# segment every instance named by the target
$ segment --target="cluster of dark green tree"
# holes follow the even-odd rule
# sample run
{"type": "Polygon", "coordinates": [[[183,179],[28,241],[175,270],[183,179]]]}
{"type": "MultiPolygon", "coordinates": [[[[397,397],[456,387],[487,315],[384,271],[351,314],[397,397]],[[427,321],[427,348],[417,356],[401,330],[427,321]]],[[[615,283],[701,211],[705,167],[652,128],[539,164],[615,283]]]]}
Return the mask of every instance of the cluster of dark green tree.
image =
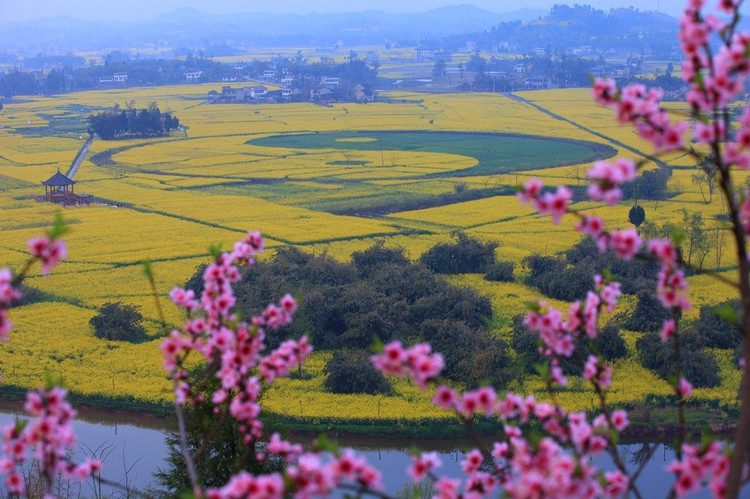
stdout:
{"type": "MultiPolygon", "coordinates": [[[[592,241],[588,237],[557,258],[534,255],[523,260],[528,272],[524,280],[526,284],[533,286],[549,297],[567,301],[582,299],[593,284],[591,276],[602,273],[606,268],[622,286],[623,293],[637,295],[636,308],[632,314],[619,315],[609,324],[602,329],[602,342],[598,351],[608,359],[623,355],[624,345],[614,339],[611,330],[624,329],[647,333],[637,341],[636,346],[640,363],[665,378],[675,375],[674,347],[669,343],[663,343],[658,334],[665,320],[672,318],[672,312],[664,308],[654,292],[659,268],[658,264],[645,257],[626,263],[619,260],[609,251],[601,254],[592,241]]],[[[700,312],[700,319],[692,324],[687,323],[682,325],[685,329],[680,333],[682,368],[687,378],[697,386],[714,386],[719,383],[718,366],[712,348],[737,349],[742,341],[735,326],[715,313],[714,307],[704,306],[700,312]]],[[[512,345],[516,352],[524,356],[527,368],[540,361],[535,351],[537,341],[518,318],[514,323],[514,336],[512,345]]],[[[576,360],[564,367],[573,369],[566,372],[575,372],[576,360]]],[[[587,352],[583,349],[581,354],[585,360],[587,352]]],[[[739,305],[733,304],[733,310],[739,310],[739,305]]]]}
{"type": "MultiPolygon", "coordinates": [[[[681,368],[686,378],[697,387],[712,387],[720,384],[719,368],[714,354],[711,349],[734,349],[736,361],[741,356],[742,338],[736,325],[741,319],[741,307],[737,300],[729,302],[725,302],[716,306],[701,306],[699,319],[691,324],[684,325],[679,335],[681,355],[681,368]]],[[[636,343],[640,363],[666,379],[674,375],[676,371],[673,340],[662,342],[658,332],[649,332],[638,339],[636,343]]]]}
{"type": "Polygon", "coordinates": [[[495,253],[498,243],[490,241],[486,243],[470,237],[462,232],[454,232],[454,243],[441,243],[431,248],[422,255],[420,262],[434,272],[444,274],[484,273],[487,280],[508,282],[513,281],[514,264],[510,262],[497,262],[495,253]]]}
{"type": "Polygon", "coordinates": [[[116,341],[126,341],[136,343],[143,341],[147,339],[146,329],[143,325],[143,317],[138,306],[124,304],[121,302],[107,302],[101,307],[96,315],[90,319],[89,323],[94,329],[94,335],[99,338],[116,341]]]}
{"type": "Polygon", "coordinates": [[[624,199],[634,199],[663,200],[669,198],[669,192],[667,188],[667,184],[672,174],[672,169],[668,166],[664,165],[657,168],[643,171],[634,181],[623,184],[622,190],[624,199]]]}
{"type": "Polygon", "coordinates": [[[0,95],[6,98],[11,98],[16,95],[35,95],[40,93],[47,94],[55,94],[64,92],[68,88],[65,76],[66,72],[59,69],[53,69],[49,71],[23,71],[19,69],[6,72],[0,76],[0,95]]]}
{"type": "MultiPolygon", "coordinates": [[[[561,364],[564,373],[574,375],[581,375],[585,361],[591,353],[599,354],[609,361],[627,356],[627,346],[619,332],[619,326],[613,321],[604,326],[599,332],[598,338],[594,341],[590,340],[586,337],[576,340],[576,347],[572,357],[564,359],[561,364]]],[[[546,360],[539,350],[541,343],[538,333],[531,330],[523,323],[524,315],[517,315],[512,318],[512,338],[511,345],[515,351],[524,369],[524,373],[535,373],[544,368],[546,360]]]]}
{"type": "Polygon", "coordinates": [[[456,242],[439,244],[426,251],[419,260],[434,272],[448,274],[475,273],[485,272],[487,267],[495,263],[495,253],[498,243],[494,242],[484,242],[471,238],[464,233],[458,232],[453,235],[456,242]]]}
{"type": "Polygon", "coordinates": [[[467,62],[458,64],[458,75],[454,75],[447,72],[446,64],[442,59],[437,61],[433,67],[432,74],[434,80],[441,82],[449,82],[462,89],[467,90],[499,92],[506,92],[524,88],[523,80],[516,77],[515,69],[516,65],[522,64],[529,73],[549,77],[551,85],[563,87],[584,87],[589,85],[591,73],[594,67],[603,64],[601,60],[595,58],[581,57],[559,52],[553,55],[537,56],[530,55],[511,59],[493,56],[487,59],[478,53],[473,54],[467,62]],[[470,81],[466,74],[473,75],[470,81]]]}
{"type": "MultiPolygon", "coordinates": [[[[286,338],[307,334],[318,350],[347,350],[346,355],[335,356],[329,367],[329,378],[341,379],[342,383],[330,381],[329,388],[334,391],[349,392],[376,392],[388,389],[381,382],[345,384],[354,381],[351,376],[338,376],[336,370],[369,371],[374,378],[377,373],[369,370],[369,360],[360,352],[367,349],[376,337],[383,343],[399,338],[407,343],[430,342],[434,349],[444,354],[446,366],[444,373],[449,379],[471,385],[487,379],[497,386],[503,386],[510,378],[505,342],[494,337],[484,326],[492,317],[491,302],[471,289],[449,285],[426,265],[411,263],[401,250],[386,248],[380,243],[366,250],[354,253],[351,263],[342,263],[324,255],[312,255],[293,248],[281,249],[272,260],[258,263],[247,270],[235,288],[239,306],[244,313],[249,314],[266,307],[269,297],[291,293],[301,300],[294,322],[278,331],[268,331],[267,342],[272,349],[286,338]]],[[[187,284],[188,288],[199,292],[201,268],[187,284]]]]}
{"type": "MultiPolygon", "coordinates": [[[[640,75],[630,77],[625,79],[622,84],[625,85],[637,84],[650,85],[661,89],[665,92],[679,92],[684,89],[687,89],[687,85],[685,81],[678,76],[673,75],[674,65],[669,61],[663,75],[659,75],[647,78],[640,75]]],[[[670,100],[668,94],[665,100],[670,100]]]]}
{"type": "Polygon", "coordinates": [[[559,256],[550,256],[532,255],[525,258],[522,265],[528,270],[523,283],[537,288],[545,295],[559,300],[570,301],[585,298],[587,291],[593,287],[593,275],[601,274],[607,269],[622,286],[622,291],[627,294],[637,294],[642,291],[653,293],[659,268],[657,263],[644,259],[636,259],[628,263],[618,259],[610,250],[602,254],[590,238],[586,238],[559,256]]]}
{"type": "Polygon", "coordinates": [[[88,119],[89,127],[89,133],[98,135],[104,140],[127,137],[151,137],[167,135],[173,130],[179,128],[179,120],[168,112],[162,113],[155,102],[145,109],[138,110],[131,103],[124,109],[120,109],[119,105],[115,105],[112,110],[90,115],[88,119]]]}
{"type": "MultiPolygon", "coordinates": [[[[742,338],[736,325],[741,318],[739,301],[723,303],[716,307],[706,306],[701,307],[699,319],[680,332],[680,354],[682,371],[695,387],[711,387],[720,384],[719,369],[714,353],[710,350],[714,348],[727,349],[734,349],[736,361],[741,356],[742,338]]],[[[666,343],[662,342],[658,333],[652,332],[639,338],[635,345],[638,350],[638,358],[643,366],[651,369],[666,379],[675,375],[675,367],[673,339],[666,343]]]]}
{"type": "Polygon", "coordinates": [[[104,65],[64,65],[63,69],[33,70],[25,64],[26,70],[16,69],[0,73],[0,95],[10,99],[16,95],[57,94],[73,91],[102,88],[101,78],[111,78],[114,73],[127,73],[127,86],[151,86],[170,85],[186,83],[186,72],[197,72],[201,74],[198,83],[221,82],[229,75],[240,81],[262,77],[264,70],[276,68],[280,72],[284,71],[297,77],[295,85],[303,88],[309,83],[319,82],[321,76],[333,76],[341,78],[343,86],[361,84],[368,90],[374,87],[377,76],[377,64],[372,65],[354,53],[350,53],[350,60],[337,64],[333,59],[312,63],[300,53],[291,57],[276,57],[270,60],[255,60],[243,65],[241,70],[235,70],[235,64],[221,63],[204,54],[186,53],[185,58],[159,59],[131,59],[128,54],[118,51],[104,55],[104,65]]]}

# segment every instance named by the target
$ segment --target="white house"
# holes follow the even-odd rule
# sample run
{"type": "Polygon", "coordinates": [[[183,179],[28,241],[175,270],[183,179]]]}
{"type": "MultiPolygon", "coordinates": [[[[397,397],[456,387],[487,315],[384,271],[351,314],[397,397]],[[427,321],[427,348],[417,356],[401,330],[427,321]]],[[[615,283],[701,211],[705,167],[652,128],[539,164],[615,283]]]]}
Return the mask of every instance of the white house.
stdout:
{"type": "Polygon", "coordinates": [[[260,85],[258,86],[254,86],[248,87],[245,89],[251,98],[254,98],[263,96],[267,94],[267,88],[264,86],[260,85]]]}
{"type": "Polygon", "coordinates": [[[548,89],[552,87],[552,82],[550,78],[542,75],[537,75],[527,78],[524,82],[524,88],[531,89],[535,90],[548,89]]]}
{"type": "Polygon", "coordinates": [[[336,87],[340,85],[340,78],[336,77],[327,77],[323,76],[325,77],[321,77],[321,85],[327,86],[336,87]]]}

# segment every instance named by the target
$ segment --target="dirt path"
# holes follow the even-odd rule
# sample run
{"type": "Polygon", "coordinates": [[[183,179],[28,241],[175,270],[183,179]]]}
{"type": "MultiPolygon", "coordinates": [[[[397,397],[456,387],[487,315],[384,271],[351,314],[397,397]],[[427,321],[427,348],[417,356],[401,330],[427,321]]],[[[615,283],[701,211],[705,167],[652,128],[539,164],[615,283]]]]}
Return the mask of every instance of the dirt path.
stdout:
{"type": "Polygon", "coordinates": [[[66,175],[68,178],[73,179],[73,178],[81,164],[87,155],[94,139],[93,137],[90,137],[79,152],[66,175]]]}
{"type": "Polygon", "coordinates": [[[555,119],[566,122],[581,130],[601,138],[613,145],[618,146],[642,157],[651,160],[660,167],[664,167],[668,166],[663,161],[635,148],[589,128],[581,124],[564,117],[538,105],[533,102],[512,93],[503,93],[503,95],[517,102],[528,105],[543,113],[548,115],[555,119]]]}

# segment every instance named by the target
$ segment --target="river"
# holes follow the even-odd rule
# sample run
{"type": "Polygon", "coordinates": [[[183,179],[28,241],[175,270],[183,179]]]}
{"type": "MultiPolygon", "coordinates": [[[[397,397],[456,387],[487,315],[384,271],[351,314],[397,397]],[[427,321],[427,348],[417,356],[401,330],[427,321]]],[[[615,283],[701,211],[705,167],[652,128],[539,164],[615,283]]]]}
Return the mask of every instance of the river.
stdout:
{"type": "MultiPolygon", "coordinates": [[[[175,429],[168,420],[84,410],[73,424],[80,447],[74,459],[81,459],[87,455],[102,458],[104,463],[102,476],[110,480],[144,489],[153,483],[152,473],[163,466],[167,453],[165,434],[175,429]]],[[[418,440],[344,436],[337,438],[342,447],[352,447],[381,471],[386,491],[392,495],[406,487],[409,479],[404,471],[410,462],[409,450],[415,443],[420,449],[439,451],[443,464],[440,473],[452,477],[461,477],[460,463],[463,458],[463,450],[471,449],[471,441],[458,439],[422,439],[418,440]]],[[[663,470],[674,457],[672,449],[664,444],[648,442],[619,445],[619,449],[631,470],[637,468],[637,456],[652,447],[656,448],[638,481],[639,488],[645,497],[666,497],[671,485],[671,477],[663,470]]],[[[0,405],[0,424],[9,424],[19,415],[19,405],[0,405]]],[[[78,489],[73,490],[72,496],[91,497],[96,496],[93,484],[87,482],[78,489]]],[[[608,457],[597,459],[597,465],[612,469],[613,465],[608,457]]],[[[314,437],[305,434],[292,436],[293,440],[308,442],[314,437]]],[[[107,494],[112,497],[125,497],[121,492],[109,490],[107,494]]],[[[750,492],[747,488],[743,497],[750,497],[750,492]]],[[[690,497],[708,497],[707,493],[690,497]]]]}

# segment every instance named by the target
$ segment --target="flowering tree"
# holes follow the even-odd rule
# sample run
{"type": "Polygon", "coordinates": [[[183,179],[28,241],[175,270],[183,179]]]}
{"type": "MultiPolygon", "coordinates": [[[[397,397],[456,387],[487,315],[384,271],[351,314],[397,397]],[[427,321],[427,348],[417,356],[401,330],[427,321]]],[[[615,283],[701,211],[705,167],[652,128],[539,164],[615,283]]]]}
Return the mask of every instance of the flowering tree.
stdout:
{"type": "MultiPolygon", "coordinates": [[[[27,493],[20,469],[29,459],[30,450],[35,449],[34,456],[43,480],[43,493],[51,493],[54,481],[58,475],[72,479],[83,480],[98,472],[101,465],[100,461],[87,459],[85,463],[77,464],[70,461],[68,454],[75,446],[75,438],[71,424],[76,413],[65,400],[66,390],[49,382],[45,387],[27,393],[24,408],[28,414],[36,419],[29,424],[20,421],[2,428],[3,456],[0,460],[0,472],[6,475],[5,483],[10,493],[20,495],[27,493]]],[[[24,267],[14,276],[8,268],[0,270],[0,339],[7,342],[12,325],[7,316],[7,311],[13,303],[21,298],[21,293],[17,289],[26,275],[37,261],[41,262],[41,272],[46,275],[58,262],[66,257],[66,245],[60,238],[66,230],[59,216],[53,228],[47,235],[31,239],[28,243],[31,256],[24,267]]]]}
{"type": "MultiPolygon", "coordinates": [[[[229,253],[214,253],[214,262],[205,269],[202,296],[176,287],[169,296],[188,315],[183,328],[169,332],[161,345],[165,370],[172,375],[183,456],[194,497],[307,497],[327,494],[338,488],[385,499],[378,472],[350,450],[340,450],[323,439],[310,451],[272,434],[264,446],[255,446],[264,436],[259,398],[264,388],[303,362],[312,349],[305,338],[285,342],[269,354],[263,354],[264,330],[288,324],[297,305],[289,295],[245,321],[237,315],[232,285],[240,279],[240,266],[251,264],[264,245],[260,235],[252,232],[229,253]],[[281,471],[257,475],[240,470],[223,487],[203,489],[187,440],[183,408],[209,402],[220,420],[236,420],[249,454],[259,460],[276,459],[285,463],[281,471]]],[[[640,470],[630,475],[617,451],[618,434],[629,425],[627,412],[609,406],[607,398],[613,371],[599,352],[599,318],[604,311],[613,312],[621,293],[619,284],[604,276],[595,276],[593,288],[584,300],[572,303],[565,314],[542,301],[531,304],[524,323],[538,334],[549,365],[540,372],[550,392],[548,402],[486,387],[461,393],[445,385],[436,388],[433,402],[461,418],[473,437],[473,420],[478,414],[502,420],[505,430],[489,448],[479,441],[462,463],[463,479],[437,476],[440,459],[435,453],[417,454],[407,472],[416,483],[430,476],[439,498],[474,497],[505,494],[515,497],[571,497],[640,495],[636,480],[640,470]],[[555,390],[568,384],[560,359],[572,357],[578,344],[586,344],[591,354],[580,360],[584,379],[588,381],[599,403],[598,414],[570,413],[555,403],[555,390]],[[595,468],[590,457],[609,452],[615,468],[607,473],[595,468]],[[527,423],[533,421],[545,432],[540,438],[527,434],[527,423]]],[[[674,120],[661,105],[661,92],[638,85],[617,89],[613,81],[596,80],[592,94],[598,103],[613,108],[617,121],[631,126],[654,146],[655,156],[679,150],[701,162],[713,161],[729,212],[736,249],[738,276],[734,284],[741,300],[744,357],[750,356],[750,265],[746,239],[750,231],[750,193],[734,184],[734,171],[750,168],[750,110],[745,109],[732,136],[732,107],[750,69],[750,35],[737,32],[740,0],[721,0],[718,5],[726,20],[703,13],[703,0],[690,0],[682,18],[680,39],[685,56],[682,74],[691,87],[686,98],[691,110],[689,120],[674,120]]],[[[662,239],[643,241],[635,229],[607,230],[603,219],[571,208],[572,192],[564,186],[551,191],[534,179],[519,188],[519,198],[557,223],[565,216],[577,217],[577,230],[591,237],[602,252],[611,249],[621,259],[650,258],[661,263],[657,292],[662,305],[674,314],[664,322],[660,337],[673,345],[677,369],[673,384],[681,424],[676,459],[668,468],[674,476],[673,494],[681,497],[706,485],[716,497],[736,497],[748,477],[748,446],[750,442],[750,373],[743,369],[741,411],[733,448],[712,440],[693,445],[685,442],[684,403],[693,388],[681,373],[678,313],[691,307],[677,241],[662,239]]],[[[28,425],[16,424],[3,429],[3,453],[0,468],[12,493],[25,492],[16,467],[26,460],[32,446],[49,485],[55,473],[82,478],[99,471],[98,462],[70,463],[65,452],[74,442],[69,423],[74,411],[64,401],[64,390],[51,386],[28,395],[26,409],[38,419],[28,425]]],[[[443,366],[443,357],[424,343],[406,347],[396,340],[373,357],[374,365],[384,373],[408,377],[423,389],[435,383],[443,366]]],[[[15,275],[7,269],[0,270],[0,333],[5,339],[11,327],[6,310],[19,298],[18,285],[37,259],[46,274],[65,253],[60,222],[48,236],[29,241],[32,256],[27,266],[15,275]]],[[[611,205],[622,199],[621,185],[634,179],[647,162],[619,159],[614,162],[596,162],[588,173],[590,198],[611,205]]],[[[203,437],[208,441],[216,435],[209,430],[203,437]]]]}

